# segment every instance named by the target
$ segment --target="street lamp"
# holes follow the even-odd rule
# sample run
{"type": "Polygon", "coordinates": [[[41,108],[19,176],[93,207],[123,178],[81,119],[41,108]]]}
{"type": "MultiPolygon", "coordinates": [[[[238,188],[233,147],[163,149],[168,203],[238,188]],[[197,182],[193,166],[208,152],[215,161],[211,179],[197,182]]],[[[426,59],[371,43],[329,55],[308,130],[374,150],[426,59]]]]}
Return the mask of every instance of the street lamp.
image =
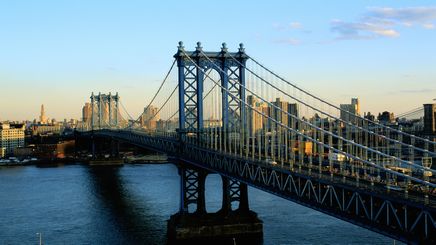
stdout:
{"type": "Polygon", "coordinates": [[[42,233],[38,233],[40,232],[36,233],[36,235],[39,235],[39,245],[42,245],[42,233]]]}

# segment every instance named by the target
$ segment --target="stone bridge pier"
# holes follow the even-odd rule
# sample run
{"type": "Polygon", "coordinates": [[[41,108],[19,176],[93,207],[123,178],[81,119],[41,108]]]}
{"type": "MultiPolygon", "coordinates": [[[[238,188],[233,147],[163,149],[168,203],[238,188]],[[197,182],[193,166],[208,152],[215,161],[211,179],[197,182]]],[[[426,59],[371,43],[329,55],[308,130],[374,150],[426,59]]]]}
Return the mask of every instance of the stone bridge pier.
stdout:
{"type": "Polygon", "coordinates": [[[168,220],[167,232],[168,238],[168,244],[178,244],[182,243],[197,244],[262,244],[263,240],[263,224],[255,212],[249,210],[248,194],[247,185],[243,183],[221,176],[222,180],[222,207],[217,213],[208,213],[206,209],[205,190],[205,180],[209,172],[203,169],[196,168],[187,164],[179,163],[178,167],[180,178],[180,206],[179,211],[168,220]]]}

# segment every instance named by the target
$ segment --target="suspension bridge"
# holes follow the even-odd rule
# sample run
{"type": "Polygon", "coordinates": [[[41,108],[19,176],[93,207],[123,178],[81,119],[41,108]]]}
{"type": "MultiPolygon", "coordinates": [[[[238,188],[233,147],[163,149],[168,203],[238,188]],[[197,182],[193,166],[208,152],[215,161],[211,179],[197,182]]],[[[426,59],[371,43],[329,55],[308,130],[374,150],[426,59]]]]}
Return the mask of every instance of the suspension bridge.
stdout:
{"type": "MultiPolygon", "coordinates": [[[[138,118],[128,117],[120,119],[117,112],[109,114],[118,116],[103,120],[101,109],[93,110],[91,122],[77,132],[80,137],[92,136],[121,141],[166,154],[177,164],[181,178],[180,204],[179,213],[171,219],[175,228],[173,236],[178,236],[183,222],[191,217],[206,217],[205,198],[205,179],[207,174],[216,173],[222,176],[223,190],[223,202],[220,216],[249,214],[247,185],[254,187],[354,224],[407,243],[436,243],[436,171],[430,167],[436,156],[436,142],[370,120],[345,110],[297,85],[274,72],[246,53],[242,43],[236,52],[230,52],[224,43],[218,52],[205,52],[199,42],[194,51],[187,51],[180,42],[172,64],[159,88],[138,118]]],[[[110,96],[105,99],[92,94],[92,109],[95,102],[116,101],[117,111],[119,98],[110,96]]],[[[247,228],[244,232],[257,232],[261,227],[260,221],[255,227],[247,228]]],[[[406,113],[414,115],[422,112],[416,109],[406,113]]]]}

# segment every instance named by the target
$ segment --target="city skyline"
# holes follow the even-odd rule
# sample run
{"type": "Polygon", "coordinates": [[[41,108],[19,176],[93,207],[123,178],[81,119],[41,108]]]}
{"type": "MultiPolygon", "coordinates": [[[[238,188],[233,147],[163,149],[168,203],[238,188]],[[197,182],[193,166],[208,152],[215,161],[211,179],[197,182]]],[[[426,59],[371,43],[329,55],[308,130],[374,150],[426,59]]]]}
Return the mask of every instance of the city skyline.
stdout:
{"type": "Polygon", "coordinates": [[[49,118],[80,118],[82,105],[88,101],[91,91],[120,92],[121,99],[132,115],[139,115],[157,89],[173,59],[178,40],[183,40],[187,50],[194,50],[196,41],[201,41],[205,50],[218,51],[222,42],[226,42],[230,50],[236,50],[240,41],[244,43],[247,53],[262,60],[279,74],[337,105],[347,103],[354,97],[361,99],[361,112],[374,112],[391,111],[397,114],[431,102],[436,96],[436,71],[432,69],[435,59],[432,55],[436,50],[432,42],[436,37],[436,6],[429,1],[416,1],[409,3],[394,1],[383,1],[374,5],[364,1],[343,2],[335,1],[321,8],[313,1],[308,4],[280,2],[273,4],[261,3],[248,5],[248,2],[234,2],[212,3],[195,1],[185,6],[172,3],[143,3],[132,1],[127,4],[108,1],[64,3],[45,1],[35,3],[23,1],[19,2],[0,3],[0,30],[2,50],[0,54],[0,82],[5,92],[1,97],[2,110],[0,120],[31,120],[38,117],[41,103],[45,105],[49,118]],[[195,15],[180,15],[179,10],[199,5],[207,9],[221,9],[225,11],[241,10],[235,18],[219,18],[200,11],[195,15]],[[340,11],[341,7],[346,7],[348,12],[340,11]]]}

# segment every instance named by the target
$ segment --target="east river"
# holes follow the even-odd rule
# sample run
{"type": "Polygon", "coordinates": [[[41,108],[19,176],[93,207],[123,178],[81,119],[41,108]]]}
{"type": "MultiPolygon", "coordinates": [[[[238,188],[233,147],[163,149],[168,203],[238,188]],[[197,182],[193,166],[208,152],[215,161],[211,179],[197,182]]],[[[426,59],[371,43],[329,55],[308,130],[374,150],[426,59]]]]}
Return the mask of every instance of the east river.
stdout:
{"type": "MultiPolygon", "coordinates": [[[[150,165],[128,165],[112,168],[93,168],[83,165],[72,165],[40,168],[35,166],[15,167],[0,167],[0,244],[38,244],[39,240],[37,233],[41,233],[43,244],[166,244],[166,220],[179,209],[179,178],[176,167],[171,164],[150,165]]],[[[250,208],[257,213],[264,224],[264,244],[393,244],[394,240],[375,233],[253,188],[249,188],[250,208]]],[[[221,178],[216,174],[207,176],[206,185],[207,211],[212,212],[217,211],[221,204],[221,178]]]]}

